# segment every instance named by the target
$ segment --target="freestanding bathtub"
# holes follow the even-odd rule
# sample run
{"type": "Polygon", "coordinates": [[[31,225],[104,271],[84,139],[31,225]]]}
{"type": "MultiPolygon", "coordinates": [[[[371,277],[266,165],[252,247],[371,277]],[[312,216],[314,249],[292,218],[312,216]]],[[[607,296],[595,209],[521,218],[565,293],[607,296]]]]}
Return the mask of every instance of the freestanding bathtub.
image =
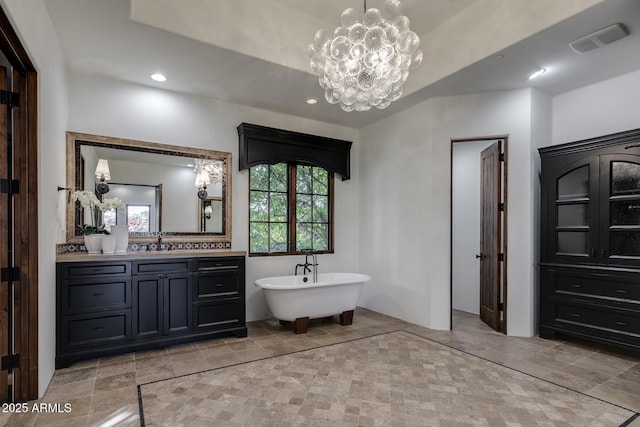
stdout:
{"type": "Polygon", "coordinates": [[[255,285],[262,289],[272,314],[282,323],[293,322],[294,333],[306,333],[309,319],[327,317],[339,314],[341,325],[351,325],[353,317],[353,312],[357,304],[363,284],[371,279],[368,275],[355,273],[319,273],[317,283],[312,283],[312,276],[285,276],[264,278],[256,281],[255,285]]]}

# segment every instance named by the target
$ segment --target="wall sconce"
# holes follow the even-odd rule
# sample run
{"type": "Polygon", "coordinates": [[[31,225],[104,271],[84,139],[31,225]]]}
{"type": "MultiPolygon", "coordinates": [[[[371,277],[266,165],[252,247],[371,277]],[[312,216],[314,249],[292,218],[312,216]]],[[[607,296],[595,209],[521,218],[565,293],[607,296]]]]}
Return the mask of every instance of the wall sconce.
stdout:
{"type": "Polygon", "coordinates": [[[205,208],[204,207],[204,211],[206,219],[211,219],[213,211],[211,205],[212,204],[207,204],[205,208]]]}
{"type": "Polygon", "coordinates": [[[109,186],[105,181],[111,179],[109,167],[107,159],[99,159],[95,172],[96,177],[101,181],[96,185],[96,191],[100,194],[104,194],[109,192],[109,186]]]}
{"type": "Polygon", "coordinates": [[[63,191],[63,190],[67,192],[67,203],[70,203],[71,201],[71,190],[73,190],[69,187],[67,187],[57,186],[57,191],[63,191]]]}
{"type": "Polygon", "coordinates": [[[208,195],[206,191],[207,185],[211,183],[209,174],[206,169],[200,169],[196,176],[195,185],[198,189],[197,195],[200,199],[204,200],[208,195]]]}

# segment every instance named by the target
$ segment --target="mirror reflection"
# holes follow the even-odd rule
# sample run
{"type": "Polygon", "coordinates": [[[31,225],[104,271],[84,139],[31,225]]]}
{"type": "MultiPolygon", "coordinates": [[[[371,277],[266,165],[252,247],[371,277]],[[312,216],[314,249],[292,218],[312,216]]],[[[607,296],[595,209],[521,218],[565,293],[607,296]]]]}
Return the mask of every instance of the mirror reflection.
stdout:
{"type": "Polygon", "coordinates": [[[222,201],[221,197],[210,196],[205,199],[201,199],[199,204],[200,218],[200,232],[214,232],[223,229],[223,223],[224,221],[222,207],[222,201]]]}
{"type": "MultiPolygon", "coordinates": [[[[127,225],[132,237],[148,237],[160,232],[181,236],[190,234],[229,238],[230,233],[225,228],[230,209],[228,186],[230,175],[230,153],[180,147],[88,135],[69,133],[68,150],[73,156],[68,162],[73,164],[73,173],[68,174],[71,188],[92,191],[101,199],[119,198],[126,208],[104,212],[101,220],[107,230],[112,225],[127,225]]],[[[80,236],[76,226],[69,227],[70,217],[73,224],[80,224],[83,213],[78,205],[70,204],[68,216],[68,233],[73,237],[80,236]]]]}

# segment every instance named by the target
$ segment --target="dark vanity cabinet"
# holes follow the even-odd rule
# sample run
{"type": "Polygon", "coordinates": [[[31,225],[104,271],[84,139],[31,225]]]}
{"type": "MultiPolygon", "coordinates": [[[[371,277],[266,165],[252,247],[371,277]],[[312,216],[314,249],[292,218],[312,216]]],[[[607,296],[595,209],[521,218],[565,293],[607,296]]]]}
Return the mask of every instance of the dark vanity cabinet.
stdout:
{"type": "Polygon", "coordinates": [[[156,259],[133,259],[57,262],[57,325],[56,368],[66,367],[74,361],[178,344],[226,335],[246,336],[245,309],[245,256],[220,256],[216,257],[183,257],[156,259]]]}
{"type": "Polygon", "coordinates": [[[188,259],[173,259],[173,260],[145,261],[133,261],[132,281],[133,291],[133,304],[136,314],[133,318],[133,337],[137,339],[186,334],[191,331],[192,319],[192,261],[188,259]]]}
{"type": "Polygon", "coordinates": [[[539,149],[542,164],[541,183],[541,252],[540,275],[540,337],[552,338],[557,331],[612,344],[640,349],[640,129],[577,142],[539,149]]]}

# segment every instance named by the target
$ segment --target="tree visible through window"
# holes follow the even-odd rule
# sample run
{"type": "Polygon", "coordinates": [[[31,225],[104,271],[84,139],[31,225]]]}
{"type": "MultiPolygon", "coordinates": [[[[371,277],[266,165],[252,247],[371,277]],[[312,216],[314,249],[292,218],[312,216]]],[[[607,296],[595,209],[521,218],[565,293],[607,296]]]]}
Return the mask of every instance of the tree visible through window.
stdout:
{"type": "Polygon", "coordinates": [[[273,165],[257,165],[250,168],[250,197],[249,234],[251,254],[294,254],[312,250],[320,252],[332,252],[332,188],[333,178],[331,174],[321,167],[280,163],[273,165]]]}
{"type": "Polygon", "coordinates": [[[130,205],[132,204],[126,206],[127,216],[127,223],[129,232],[149,232],[150,230],[149,224],[150,212],[150,205],[130,205]]]}

